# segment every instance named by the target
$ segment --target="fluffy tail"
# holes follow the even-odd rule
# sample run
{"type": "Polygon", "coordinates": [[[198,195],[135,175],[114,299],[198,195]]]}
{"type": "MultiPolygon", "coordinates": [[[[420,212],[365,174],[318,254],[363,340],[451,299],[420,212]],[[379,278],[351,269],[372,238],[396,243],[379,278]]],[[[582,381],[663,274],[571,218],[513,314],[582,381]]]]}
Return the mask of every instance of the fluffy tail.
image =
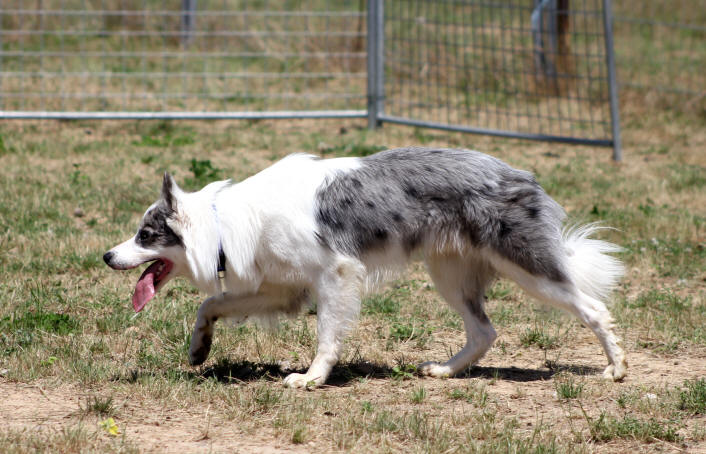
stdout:
{"type": "Polygon", "coordinates": [[[623,274],[624,270],[622,262],[616,258],[607,254],[619,252],[623,249],[611,243],[590,238],[595,232],[607,228],[595,223],[585,225],[568,227],[562,232],[563,242],[568,256],[568,271],[575,285],[583,292],[594,298],[605,301],[623,274]]]}

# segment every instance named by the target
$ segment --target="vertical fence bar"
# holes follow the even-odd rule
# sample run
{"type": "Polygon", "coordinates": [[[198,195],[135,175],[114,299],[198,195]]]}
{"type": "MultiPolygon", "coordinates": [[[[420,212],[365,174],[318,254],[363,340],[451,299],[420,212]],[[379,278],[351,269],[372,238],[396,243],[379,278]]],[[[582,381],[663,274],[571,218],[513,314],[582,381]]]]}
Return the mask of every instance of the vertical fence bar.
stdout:
{"type": "Polygon", "coordinates": [[[182,15],[181,19],[182,31],[182,45],[187,46],[191,43],[193,36],[193,32],[195,19],[196,5],[196,0],[182,0],[182,15]]]}
{"type": "Polygon", "coordinates": [[[617,162],[622,161],[622,147],[620,126],[619,119],[619,110],[618,87],[615,62],[613,35],[613,25],[612,4],[611,0],[603,0],[603,13],[604,23],[605,45],[606,60],[610,95],[610,105],[613,147],[613,160],[617,162]]]}
{"type": "Polygon", "coordinates": [[[377,0],[376,17],[375,23],[376,31],[375,50],[376,54],[375,58],[377,71],[375,76],[376,92],[377,96],[376,101],[376,114],[378,118],[384,114],[384,100],[385,96],[384,81],[385,70],[384,47],[385,38],[384,27],[384,0],[377,0]]]}
{"type": "Polygon", "coordinates": [[[378,68],[377,61],[377,18],[376,16],[377,6],[380,0],[367,0],[367,34],[366,38],[367,48],[367,103],[368,125],[368,129],[376,129],[378,125],[378,117],[377,106],[378,108],[377,77],[378,68]]]}

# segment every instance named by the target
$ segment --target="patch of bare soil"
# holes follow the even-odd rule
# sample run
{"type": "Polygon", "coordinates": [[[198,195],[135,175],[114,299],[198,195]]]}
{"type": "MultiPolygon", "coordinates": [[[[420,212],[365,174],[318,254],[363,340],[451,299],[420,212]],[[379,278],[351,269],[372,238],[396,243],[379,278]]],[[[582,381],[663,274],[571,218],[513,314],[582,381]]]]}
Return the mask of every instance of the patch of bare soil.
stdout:
{"type": "MultiPolygon", "coordinates": [[[[265,428],[256,435],[241,433],[236,423],[224,419],[221,415],[207,407],[185,410],[161,408],[142,401],[138,404],[129,403],[129,397],[120,409],[120,417],[114,418],[121,433],[142,452],[176,453],[215,452],[270,454],[310,452],[305,446],[292,445],[280,442],[265,428]]],[[[80,424],[88,428],[100,430],[100,421],[106,419],[95,415],[87,416],[84,410],[86,396],[95,393],[72,386],[62,386],[54,388],[13,383],[0,379],[0,425],[4,430],[47,431],[58,431],[66,427],[75,427],[80,424]]],[[[106,433],[99,436],[107,438],[111,437],[106,433]]]]}

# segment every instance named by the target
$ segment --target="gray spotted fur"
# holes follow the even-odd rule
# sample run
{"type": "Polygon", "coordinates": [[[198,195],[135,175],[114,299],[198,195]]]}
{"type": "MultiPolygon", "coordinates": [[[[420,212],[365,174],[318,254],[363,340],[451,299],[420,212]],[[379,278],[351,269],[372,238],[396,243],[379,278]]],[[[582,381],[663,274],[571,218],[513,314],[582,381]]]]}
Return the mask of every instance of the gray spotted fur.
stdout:
{"type": "Polygon", "coordinates": [[[555,281],[566,281],[567,277],[555,252],[561,240],[561,229],[565,214],[562,208],[545,193],[530,173],[512,168],[496,158],[474,151],[449,149],[402,148],[385,151],[362,159],[362,167],[340,175],[326,182],[317,192],[317,219],[319,239],[329,247],[346,254],[358,256],[387,247],[393,242],[398,242],[410,253],[428,241],[456,232],[477,248],[487,247],[533,274],[547,277],[555,281]]]}

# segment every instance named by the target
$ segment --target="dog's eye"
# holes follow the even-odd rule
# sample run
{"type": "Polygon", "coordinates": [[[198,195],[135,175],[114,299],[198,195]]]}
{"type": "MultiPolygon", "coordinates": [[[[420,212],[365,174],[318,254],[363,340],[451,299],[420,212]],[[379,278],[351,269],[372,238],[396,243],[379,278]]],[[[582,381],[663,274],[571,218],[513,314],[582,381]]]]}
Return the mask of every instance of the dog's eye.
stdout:
{"type": "Polygon", "coordinates": [[[150,238],[150,234],[151,233],[145,230],[141,230],[138,232],[138,236],[139,240],[144,241],[150,238]]]}

